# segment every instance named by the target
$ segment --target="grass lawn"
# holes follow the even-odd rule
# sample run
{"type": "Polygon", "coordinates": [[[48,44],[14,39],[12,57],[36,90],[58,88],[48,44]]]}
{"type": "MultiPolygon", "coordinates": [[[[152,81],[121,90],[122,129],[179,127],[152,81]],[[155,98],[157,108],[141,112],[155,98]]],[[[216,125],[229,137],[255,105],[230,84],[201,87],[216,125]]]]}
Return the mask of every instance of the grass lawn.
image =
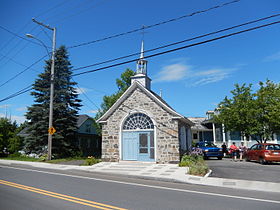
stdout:
{"type": "Polygon", "coordinates": [[[0,159],[7,160],[11,160],[26,161],[41,162],[57,164],[70,162],[74,161],[78,161],[81,160],[81,162],[84,162],[79,165],[92,165],[97,163],[101,161],[92,157],[89,158],[85,157],[73,157],[57,159],[49,160],[45,160],[41,158],[36,158],[20,155],[22,156],[16,155],[11,155],[7,157],[1,157],[0,159]]]}

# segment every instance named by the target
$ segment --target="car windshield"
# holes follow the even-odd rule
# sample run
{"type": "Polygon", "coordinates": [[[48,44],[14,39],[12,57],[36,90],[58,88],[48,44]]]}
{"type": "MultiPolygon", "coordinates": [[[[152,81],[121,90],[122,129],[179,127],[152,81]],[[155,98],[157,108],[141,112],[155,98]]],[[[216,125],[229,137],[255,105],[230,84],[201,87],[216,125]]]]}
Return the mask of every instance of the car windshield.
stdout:
{"type": "Polygon", "coordinates": [[[267,145],[266,148],[266,150],[280,150],[280,145],[267,145]]]}
{"type": "Polygon", "coordinates": [[[212,143],[205,142],[204,146],[205,144],[205,147],[217,147],[212,143]]]}

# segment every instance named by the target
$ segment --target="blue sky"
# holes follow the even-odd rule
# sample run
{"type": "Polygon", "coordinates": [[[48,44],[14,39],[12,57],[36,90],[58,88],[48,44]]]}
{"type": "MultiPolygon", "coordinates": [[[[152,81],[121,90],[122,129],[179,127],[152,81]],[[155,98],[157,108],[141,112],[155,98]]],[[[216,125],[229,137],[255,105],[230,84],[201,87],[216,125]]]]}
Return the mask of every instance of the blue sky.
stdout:
{"type": "MultiPolygon", "coordinates": [[[[148,74],[152,80],[152,90],[158,94],[162,90],[163,98],[178,112],[188,117],[205,116],[206,110],[213,110],[217,105],[233,88],[235,83],[252,83],[254,88],[258,88],[258,82],[268,79],[279,83],[280,45],[280,23],[272,26],[224,39],[148,59],[148,74]]],[[[152,0],[133,1],[125,0],[27,0],[23,1],[13,0],[0,0],[0,26],[22,36],[27,33],[31,33],[50,47],[52,35],[50,31],[44,31],[30,20],[34,17],[38,20],[57,28],[57,46],[63,45],[67,47],[95,40],[157,23],[225,3],[231,0],[211,0],[152,0]]],[[[150,49],[253,20],[275,14],[280,13],[280,2],[276,0],[242,0],[238,2],[216,9],[145,30],[144,38],[145,42],[145,50],[150,49]]],[[[127,35],[80,47],[69,49],[70,59],[74,68],[92,64],[123,56],[140,51],[142,35],[139,31],[127,35]]],[[[46,50],[42,47],[16,37],[0,28],[0,69],[1,73],[0,84],[2,84],[46,54],[46,50]]],[[[135,70],[136,64],[132,63],[93,73],[81,75],[73,78],[91,101],[83,94],[79,95],[84,105],[79,113],[94,116],[102,101],[102,96],[114,93],[117,89],[114,81],[127,67],[135,70]]],[[[32,104],[34,99],[28,92],[0,103],[0,117],[6,116],[23,123],[26,108],[32,104]]],[[[0,100],[33,83],[39,73],[43,71],[44,62],[42,61],[1,87],[0,100]]],[[[279,17],[269,20],[279,22],[279,17]]],[[[93,69],[89,68],[75,72],[80,72],[93,69]]],[[[266,21],[259,24],[270,22],[266,21]]]]}

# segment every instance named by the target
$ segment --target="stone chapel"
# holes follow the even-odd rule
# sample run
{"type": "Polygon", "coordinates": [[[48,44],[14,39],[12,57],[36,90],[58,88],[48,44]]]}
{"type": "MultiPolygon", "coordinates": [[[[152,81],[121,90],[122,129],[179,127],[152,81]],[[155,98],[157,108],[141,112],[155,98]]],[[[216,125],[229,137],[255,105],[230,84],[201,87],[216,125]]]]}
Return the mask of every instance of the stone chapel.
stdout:
{"type": "Polygon", "coordinates": [[[191,133],[191,126],[194,125],[189,119],[178,113],[171,107],[158,95],[151,90],[151,80],[147,74],[147,62],[144,58],[144,44],[142,40],[140,59],[137,62],[137,68],[136,75],[131,78],[131,85],[109,110],[96,122],[102,124],[102,161],[135,161],[163,163],[176,163],[180,161],[180,155],[191,147],[192,134],[191,133]]]}

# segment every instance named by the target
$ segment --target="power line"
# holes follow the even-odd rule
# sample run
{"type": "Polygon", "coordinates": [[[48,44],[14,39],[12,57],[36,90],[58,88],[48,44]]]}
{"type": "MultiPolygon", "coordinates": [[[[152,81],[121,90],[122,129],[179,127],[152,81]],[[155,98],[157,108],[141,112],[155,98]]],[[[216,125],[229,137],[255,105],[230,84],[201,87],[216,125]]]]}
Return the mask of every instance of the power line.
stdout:
{"type": "Polygon", "coordinates": [[[84,96],[98,109],[100,108],[91,100],[79,86],[77,82],[72,78],[71,78],[76,84],[77,87],[84,96]]]}
{"type": "Polygon", "coordinates": [[[87,42],[72,46],[68,47],[68,49],[79,47],[95,43],[122,36],[140,31],[141,31],[144,29],[150,28],[158,26],[172,22],[174,22],[184,18],[191,17],[198,14],[205,13],[209,11],[223,7],[231,4],[239,2],[241,0],[234,0],[229,2],[223,3],[219,5],[214,6],[207,9],[201,10],[188,14],[178,17],[174,18],[164,21],[154,24],[146,26],[129,31],[113,35],[103,38],[87,42]]]}
{"type": "Polygon", "coordinates": [[[9,96],[5,98],[0,100],[0,102],[2,102],[15,97],[25,93],[33,89],[34,88],[29,88],[33,86],[31,85],[30,85],[28,86],[13,94],[12,94],[9,96]]]}
{"type": "MultiPolygon", "coordinates": [[[[144,53],[150,52],[168,47],[186,42],[195,40],[201,38],[216,34],[230,30],[244,26],[262,21],[272,18],[280,16],[280,13],[276,14],[262,18],[244,23],[230,27],[226,28],[216,31],[201,35],[191,38],[186,39],[184,40],[169,44],[165,45],[159,47],[144,51],[144,53]]],[[[79,70],[91,67],[96,66],[103,64],[108,63],[126,58],[138,55],[140,55],[140,51],[136,53],[130,54],[125,56],[117,57],[119,58],[112,59],[105,61],[97,63],[84,66],[76,68],[73,69],[73,71],[79,70]]]]}
{"type": "MultiPolygon", "coordinates": [[[[173,52],[187,48],[204,44],[222,39],[236,35],[247,32],[266,27],[276,24],[280,23],[280,21],[276,21],[271,23],[270,23],[254,27],[236,32],[225,35],[218,37],[195,43],[193,44],[187,45],[173,49],[165,51],[150,55],[146,56],[145,57],[145,58],[149,58],[165,54],[173,52]]],[[[111,65],[95,69],[79,73],[73,74],[73,76],[77,76],[80,75],[94,72],[110,68],[126,64],[137,61],[138,59],[139,58],[135,59],[134,59],[111,65]]]]}
{"type": "MultiPolygon", "coordinates": [[[[4,57],[5,58],[9,59],[10,60],[16,64],[17,64],[24,67],[29,67],[15,60],[14,59],[2,54],[1,52],[0,55],[4,57]]],[[[33,69],[31,70],[35,71],[37,70],[33,69]]]]}
{"type": "MultiPolygon", "coordinates": [[[[191,47],[200,45],[215,41],[229,37],[247,32],[270,26],[276,24],[280,23],[280,21],[275,21],[270,23],[269,23],[254,27],[243,30],[225,35],[199,42],[193,44],[187,45],[177,48],[165,51],[147,56],[145,57],[148,58],[149,58],[165,54],[176,51],[191,47]]],[[[115,64],[108,66],[79,73],[71,75],[73,76],[71,77],[80,75],[94,72],[110,68],[117,66],[123,65],[129,63],[137,61],[139,59],[134,59],[132,60],[126,61],[124,62],[115,64]]],[[[5,99],[0,100],[0,102],[4,101],[17,96],[18,95],[22,94],[32,89],[33,88],[24,91],[22,90],[5,98],[5,99]]],[[[29,88],[31,85],[23,89],[29,88]]]]}
{"type": "Polygon", "coordinates": [[[7,29],[2,26],[0,26],[0,28],[13,35],[19,38],[32,43],[40,46],[40,44],[31,40],[17,34],[7,29]]]}
{"type": "Polygon", "coordinates": [[[33,63],[29,66],[23,70],[12,77],[5,82],[0,85],[0,87],[1,87],[8,83],[23,73],[29,69],[33,66],[38,63],[42,60],[47,56],[49,55],[46,55],[42,57],[35,62],[33,63]]]}

